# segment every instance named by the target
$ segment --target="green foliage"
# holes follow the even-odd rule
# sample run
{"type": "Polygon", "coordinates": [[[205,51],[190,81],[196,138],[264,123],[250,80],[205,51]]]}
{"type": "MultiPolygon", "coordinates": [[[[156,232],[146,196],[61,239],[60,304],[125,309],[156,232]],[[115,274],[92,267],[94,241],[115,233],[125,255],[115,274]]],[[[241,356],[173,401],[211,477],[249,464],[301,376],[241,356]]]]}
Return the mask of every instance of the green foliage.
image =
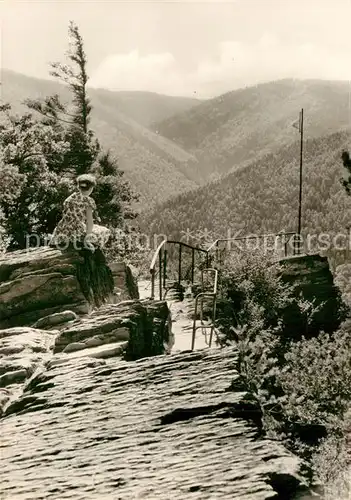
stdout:
{"type": "MultiPolygon", "coordinates": [[[[262,412],[264,428],[268,436],[283,440],[287,447],[306,461],[305,471],[310,478],[324,480],[327,471],[321,467],[327,451],[323,448],[319,449],[320,444],[331,441],[341,442],[345,440],[345,420],[351,401],[351,332],[340,330],[331,335],[321,333],[318,337],[311,339],[303,339],[296,343],[282,343],[281,338],[273,329],[260,331],[256,336],[246,327],[236,328],[238,353],[238,369],[246,388],[257,402],[262,412]]],[[[341,467],[345,468],[347,463],[340,450],[336,449],[339,473],[341,467]]],[[[258,319],[256,325],[263,327],[259,312],[257,312],[258,319]]]]}
{"type": "Polygon", "coordinates": [[[6,225],[6,220],[5,216],[3,212],[0,207],[0,255],[6,253],[10,245],[11,241],[7,233],[5,225],[6,225]]]}
{"type": "Polygon", "coordinates": [[[346,262],[336,267],[335,276],[335,282],[339,289],[341,290],[343,299],[348,306],[351,307],[351,266],[350,262],[346,262]]]}
{"type": "Polygon", "coordinates": [[[83,40],[79,32],[78,26],[71,21],[69,24],[69,50],[67,54],[68,58],[71,62],[71,66],[57,62],[52,64],[52,68],[51,75],[65,82],[69,87],[71,91],[75,108],[75,112],[72,117],[72,123],[80,129],[86,134],[88,133],[88,127],[91,109],[90,101],[87,95],[86,86],[89,78],[86,71],[87,59],[84,49],[84,45],[83,40]]]}
{"type": "Polygon", "coordinates": [[[67,55],[71,65],[64,64],[56,62],[52,64],[51,75],[67,84],[72,96],[72,104],[70,108],[61,102],[58,95],[52,96],[43,101],[37,100],[28,100],[26,105],[44,115],[44,119],[57,126],[61,123],[66,123],[65,136],[70,146],[65,156],[63,169],[72,171],[77,175],[93,171],[98,177],[97,198],[106,216],[107,221],[114,226],[118,226],[123,215],[123,206],[138,198],[131,191],[129,184],[125,181],[121,181],[123,174],[119,169],[117,161],[107,152],[103,152],[100,143],[95,137],[93,131],[89,129],[90,118],[92,107],[87,92],[88,77],[86,68],[87,64],[87,59],[84,49],[83,40],[76,25],[70,21],[69,30],[70,47],[67,55]]]}
{"type": "Polygon", "coordinates": [[[342,179],[341,182],[347,193],[349,196],[351,193],[351,165],[351,160],[349,154],[349,152],[345,150],[346,151],[343,151],[341,156],[343,163],[344,166],[348,173],[348,178],[346,179],[342,179]]]}
{"type": "Polygon", "coordinates": [[[312,463],[316,481],[323,485],[323,498],[326,500],[349,500],[351,497],[351,468],[350,451],[348,435],[350,432],[350,415],[345,421],[345,427],[339,437],[333,434],[322,441],[317,451],[312,457],[312,463]]]}
{"type": "Polygon", "coordinates": [[[66,138],[70,145],[70,147],[64,159],[64,167],[68,170],[73,171],[77,176],[82,174],[89,173],[92,167],[97,160],[101,149],[100,145],[97,139],[95,139],[92,132],[85,133],[83,130],[76,126],[71,126],[66,132],[66,138]]]}
{"type": "Polygon", "coordinates": [[[338,417],[346,412],[350,404],[351,398],[351,332],[347,330],[340,330],[331,335],[321,333],[317,338],[299,341],[291,345],[285,356],[285,368],[278,373],[277,380],[282,390],[287,397],[284,403],[284,411],[290,420],[308,424],[319,424],[338,429],[338,417]]]}
{"type": "Polygon", "coordinates": [[[133,193],[128,181],[124,179],[124,173],[119,169],[117,160],[111,157],[111,153],[107,152],[100,155],[96,163],[91,171],[97,176],[98,182],[93,195],[100,210],[101,216],[101,222],[106,225],[112,227],[123,227],[124,221],[136,219],[137,213],[132,209],[131,205],[136,203],[138,199],[137,195],[133,193]]]}
{"type": "Polygon", "coordinates": [[[23,184],[25,180],[25,175],[19,173],[18,167],[14,165],[6,164],[1,157],[0,162],[0,198],[3,204],[12,205],[18,197],[20,195],[23,184]]]}

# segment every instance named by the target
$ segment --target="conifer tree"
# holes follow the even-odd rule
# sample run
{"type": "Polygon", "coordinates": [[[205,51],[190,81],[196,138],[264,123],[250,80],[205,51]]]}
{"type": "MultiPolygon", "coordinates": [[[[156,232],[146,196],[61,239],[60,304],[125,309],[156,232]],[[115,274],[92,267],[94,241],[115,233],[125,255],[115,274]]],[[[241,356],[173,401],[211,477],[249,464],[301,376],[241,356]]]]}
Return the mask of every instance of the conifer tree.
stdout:
{"type": "Polygon", "coordinates": [[[55,126],[64,125],[66,133],[66,139],[70,146],[64,158],[62,169],[62,174],[75,175],[90,172],[95,173],[98,177],[98,184],[94,194],[101,216],[101,222],[112,227],[121,227],[126,219],[133,219],[137,216],[130,205],[138,199],[127,181],[123,179],[123,173],[118,167],[118,162],[107,152],[103,152],[100,144],[93,132],[89,127],[92,108],[87,90],[87,85],[89,78],[87,72],[87,59],[84,49],[84,43],[77,26],[71,21],[69,25],[69,49],[67,55],[70,64],[65,64],[58,62],[52,63],[50,74],[67,85],[71,92],[72,99],[70,105],[62,103],[58,95],[47,97],[44,101],[38,100],[27,100],[25,104],[42,115],[45,123],[55,126]]]}
{"type": "Polygon", "coordinates": [[[102,223],[110,227],[124,229],[126,219],[133,219],[136,215],[130,205],[137,200],[116,161],[108,152],[104,152],[89,125],[92,108],[87,91],[87,60],[84,50],[83,40],[76,25],[71,22],[69,26],[69,36],[70,44],[68,54],[69,64],[52,63],[52,75],[65,83],[71,91],[71,103],[62,103],[58,95],[49,96],[41,100],[29,100],[25,101],[29,109],[39,114],[41,118],[29,113],[19,116],[12,114],[10,105],[1,104],[0,109],[1,118],[0,127],[0,226],[2,242],[4,230],[10,242],[9,249],[23,248],[27,245],[26,236],[34,233],[44,239],[45,235],[52,232],[60,217],[64,200],[73,189],[75,177],[82,173],[91,172],[96,174],[98,183],[93,195],[97,203],[102,223]]]}

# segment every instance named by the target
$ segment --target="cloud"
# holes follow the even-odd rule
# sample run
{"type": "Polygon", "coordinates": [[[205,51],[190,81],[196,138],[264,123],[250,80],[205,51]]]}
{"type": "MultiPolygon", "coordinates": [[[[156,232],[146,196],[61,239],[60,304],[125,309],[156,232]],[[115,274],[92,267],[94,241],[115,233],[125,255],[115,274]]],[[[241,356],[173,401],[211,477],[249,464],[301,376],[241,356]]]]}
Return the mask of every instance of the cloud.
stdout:
{"type": "Polygon", "coordinates": [[[138,50],[134,50],[126,54],[117,54],[108,56],[100,65],[92,75],[88,85],[95,87],[102,87],[114,90],[138,90],[151,91],[165,93],[169,92],[174,93],[187,91],[182,86],[185,77],[177,66],[177,62],[172,54],[168,52],[155,54],[141,55],[138,50]]]}
{"type": "Polygon", "coordinates": [[[200,60],[192,72],[184,69],[170,52],[142,55],[136,50],[126,54],[111,55],[104,60],[92,76],[90,86],[101,87],[117,90],[138,90],[151,91],[173,95],[192,95],[196,94],[200,97],[210,97],[234,89],[263,82],[285,78],[317,78],[335,80],[351,80],[351,72],[347,50],[328,49],[310,43],[284,44],[273,33],[266,33],[255,43],[251,44],[233,40],[223,41],[215,48],[214,55],[200,60]]]}

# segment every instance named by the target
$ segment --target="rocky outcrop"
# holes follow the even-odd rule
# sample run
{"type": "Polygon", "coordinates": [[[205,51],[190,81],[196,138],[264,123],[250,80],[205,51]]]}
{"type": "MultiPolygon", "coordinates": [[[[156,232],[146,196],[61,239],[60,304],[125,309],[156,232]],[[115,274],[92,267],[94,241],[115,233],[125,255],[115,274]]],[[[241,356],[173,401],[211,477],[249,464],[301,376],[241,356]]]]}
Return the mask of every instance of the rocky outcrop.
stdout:
{"type": "Polygon", "coordinates": [[[2,422],[2,436],[0,461],[3,498],[30,499],[37,498],[89,500],[97,498],[130,500],[140,498],[152,500],[215,499],[261,500],[271,498],[292,499],[302,487],[298,472],[298,461],[279,444],[263,438],[257,426],[259,415],[253,406],[242,403],[244,394],[235,390],[235,374],[236,352],[230,349],[180,353],[176,355],[156,357],[129,363],[118,358],[107,360],[76,359],[68,358],[64,364],[55,364],[55,358],[47,364],[47,369],[30,381],[22,397],[10,406],[2,422]]]}
{"type": "MultiPolygon", "coordinates": [[[[296,296],[300,296],[302,299],[314,302],[315,306],[320,306],[314,317],[313,323],[309,327],[308,337],[316,334],[320,331],[331,332],[335,331],[340,325],[341,321],[345,318],[344,314],[345,310],[342,301],[340,292],[334,283],[332,274],[330,270],[327,257],[314,254],[312,255],[299,255],[279,261],[282,267],[282,271],[281,275],[284,282],[294,286],[296,296]]],[[[293,325],[298,316],[293,306],[289,315],[289,323],[293,325]]],[[[296,322],[296,330],[301,330],[301,326],[296,322]]]]}
{"type": "Polygon", "coordinates": [[[72,311],[66,310],[68,311],[64,311],[50,315],[42,317],[31,326],[34,328],[45,329],[51,329],[55,328],[60,329],[64,328],[68,324],[74,322],[79,319],[78,315],[72,311]]]}
{"type": "Polygon", "coordinates": [[[127,301],[119,304],[108,304],[93,312],[85,318],[74,322],[60,332],[55,341],[54,353],[63,352],[70,352],[99,347],[103,345],[123,343],[124,350],[127,358],[132,359],[161,354],[170,349],[172,344],[171,321],[169,310],[166,302],[142,301],[127,301]]]}
{"type": "Polygon", "coordinates": [[[76,267],[80,262],[79,254],[67,253],[45,247],[39,249],[18,251],[4,255],[0,259],[0,328],[6,328],[16,326],[31,325],[40,318],[49,315],[56,313],[68,308],[79,314],[88,313],[91,307],[81,290],[76,274],[76,267]]]}
{"type": "Polygon", "coordinates": [[[20,394],[23,388],[23,384],[48,360],[56,353],[54,363],[61,364],[72,358],[109,358],[119,356],[130,360],[170,352],[173,342],[170,313],[166,302],[138,301],[128,301],[123,303],[107,305],[82,318],[78,318],[72,311],[67,311],[43,318],[39,320],[36,325],[46,329],[19,327],[0,330],[0,415],[10,402],[20,394]]]}
{"type": "MultiPolygon", "coordinates": [[[[8,328],[16,326],[31,326],[44,317],[51,316],[69,310],[80,315],[89,313],[95,305],[94,294],[90,294],[88,281],[84,279],[85,275],[86,258],[75,252],[64,252],[46,247],[42,247],[8,253],[0,257],[0,328],[8,328]]],[[[115,263],[112,271],[117,288],[111,302],[118,302],[122,299],[137,297],[137,287],[134,281],[129,268],[123,264],[115,263]]]]}

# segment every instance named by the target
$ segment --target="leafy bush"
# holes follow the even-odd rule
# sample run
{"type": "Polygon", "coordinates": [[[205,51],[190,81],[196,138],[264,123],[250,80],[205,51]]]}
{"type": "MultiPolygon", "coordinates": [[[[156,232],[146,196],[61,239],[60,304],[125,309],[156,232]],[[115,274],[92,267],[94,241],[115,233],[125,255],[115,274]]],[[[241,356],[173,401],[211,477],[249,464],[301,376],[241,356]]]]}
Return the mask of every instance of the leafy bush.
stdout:
{"type": "Polygon", "coordinates": [[[20,117],[12,115],[9,107],[4,106],[0,109],[4,115],[0,130],[0,145],[2,160],[0,164],[0,205],[3,215],[2,225],[11,239],[11,247],[16,248],[24,248],[26,244],[26,234],[38,234],[52,230],[58,220],[59,208],[65,198],[69,194],[72,180],[56,172],[57,165],[62,161],[68,146],[65,141],[63,132],[52,126],[37,122],[29,113],[20,117]]]}
{"type": "Polygon", "coordinates": [[[322,441],[317,452],[312,457],[312,465],[316,480],[322,485],[323,496],[324,500],[349,500],[351,497],[351,452],[349,443],[347,437],[351,430],[349,421],[345,421],[345,429],[341,436],[332,435],[322,441]]]}
{"type": "Polygon", "coordinates": [[[346,304],[348,304],[351,308],[351,262],[349,261],[336,267],[336,273],[335,282],[337,286],[338,286],[342,293],[343,298],[346,304]]]}
{"type": "Polygon", "coordinates": [[[284,405],[285,414],[291,419],[303,423],[318,423],[332,428],[338,425],[338,418],[346,412],[351,400],[351,332],[340,330],[333,335],[321,333],[318,337],[293,343],[285,354],[285,365],[276,378],[284,394],[288,395],[284,405]]]}
{"type": "MultiPolygon", "coordinates": [[[[295,297],[291,286],[282,283],[277,266],[273,266],[261,255],[242,255],[229,259],[223,271],[220,285],[221,295],[219,316],[220,340],[221,345],[234,343],[238,349],[238,369],[245,387],[261,408],[264,428],[269,436],[284,440],[286,445],[306,461],[310,479],[313,470],[317,479],[325,474],[321,465],[326,456],[327,444],[317,452],[320,443],[342,442],[345,430],[344,419],[351,402],[351,323],[344,322],[336,332],[329,334],[321,332],[314,338],[305,338],[318,310],[312,303],[295,297]],[[297,323],[302,328],[295,336],[291,336],[291,325],[287,323],[290,317],[284,312],[293,305],[300,319],[297,323]],[[318,468],[313,462],[319,463],[318,468]]],[[[338,455],[339,462],[345,466],[344,458],[338,455]]]]}
{"type": "Polygon", "coordinates": [[[230,255],[225,261],[225,265],[221,270],[218,307],[218,324],[221,331],[220,342],[224,344],[232,340],[238,340],[232,327],[236,327],[244,325],[250,330],[251,334],[255,336],[262,330],[274,330],[276,334],[280,336],[283,344],[293,338],[299,338],[309,332],[309,328],[313,323],[313,319],[319,308],[312,303],[306,301],[300,297],[296,297],[292,286],[283,282],[280,276],[281,268],[278,264],[273,264],[269,257],[260,252],[250,254],[248,253],[230,255]]]}
{"type": "Polygon", "coordinates": [[[5,226],[5,217],[0,207],[0,256],[6,252],[8,248],[10,243],[10,239],[8,235],[7,234],[5,226]]]}

